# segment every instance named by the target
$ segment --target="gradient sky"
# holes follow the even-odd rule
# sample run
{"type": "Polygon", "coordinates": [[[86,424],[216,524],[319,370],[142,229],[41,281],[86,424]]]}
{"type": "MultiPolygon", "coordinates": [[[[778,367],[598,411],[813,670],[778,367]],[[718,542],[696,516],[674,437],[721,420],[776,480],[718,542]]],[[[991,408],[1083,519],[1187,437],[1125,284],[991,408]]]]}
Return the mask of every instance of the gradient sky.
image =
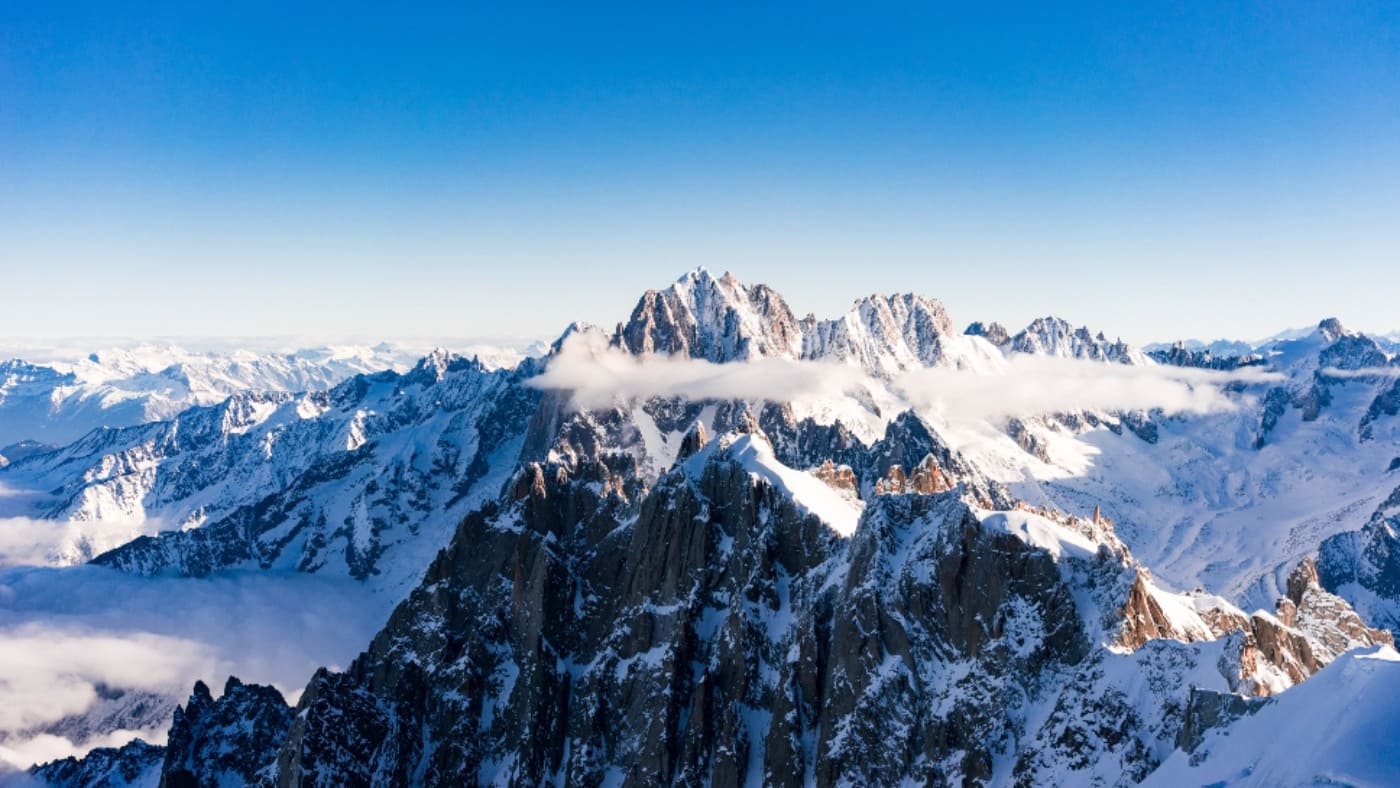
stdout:
{"type": "Polygon", "coordinates": [[[405,4],[7,3],[0,9],[0,336],[129,335],[553,335],[574,318],[608,324],[624,318],[643,289],[662,286],[698,264],[776,286],[799,313],[837,314],[862,293],[913,290],[944,299],[957,321],[999,320],[1014,328],[1049,312],[1140,343],[1181,336],[1254,338],[1334,314],[1362,330],[1400,329],[1400,7],[1392,3],[1108,3],[1098,6],[979,4],[979,10],[917,5],[492,4],[401,7],[405,4]]]}

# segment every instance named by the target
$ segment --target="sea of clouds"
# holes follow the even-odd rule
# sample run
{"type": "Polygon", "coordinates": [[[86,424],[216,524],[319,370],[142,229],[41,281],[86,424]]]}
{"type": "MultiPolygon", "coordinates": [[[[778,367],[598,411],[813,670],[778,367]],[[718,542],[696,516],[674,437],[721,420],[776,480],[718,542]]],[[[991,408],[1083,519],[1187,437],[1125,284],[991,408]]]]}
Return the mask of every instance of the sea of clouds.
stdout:
{"type": "Polygon", "coordinates": [[[204,680],[217,695],[228,676],[276,686],[293,701],[318,666],[346,666],[384,623],[393,601],[351,579],[292,572],[230,571],[204,578],[142,577],[95,565],[30,566],[62,553],[74,533],[100,531],[101,524],[5,518],[0,522],[0,644],[0,772],[139,738],[162,743],[169,720],[143,730],[118,730],[76,740],[52,731],[82,729],[67,723],[100,707],[102,693],[114,690],[154,693],[172,700],[184,700],[196,680],[204,680]]]}

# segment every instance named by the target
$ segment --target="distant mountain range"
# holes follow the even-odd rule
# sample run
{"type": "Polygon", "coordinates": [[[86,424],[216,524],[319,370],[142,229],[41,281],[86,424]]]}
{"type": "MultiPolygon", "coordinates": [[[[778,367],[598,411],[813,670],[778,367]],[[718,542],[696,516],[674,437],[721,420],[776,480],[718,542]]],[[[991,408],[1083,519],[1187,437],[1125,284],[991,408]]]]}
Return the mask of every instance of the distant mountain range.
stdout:
{"type": "MultiPolygon", "coordinates": [[[[75,352],[72,345],[37,344],[0,348],[16,355],[0,362],[0,457],[15,458],[3,448],[25,440],[59,446],[100,427],[122,427],[171,418],[190,406],[217,404],[232,394],[244,392],[295,392],[324,390],[355,374],[409,369],[427,350],[419,346],[385,342],[373,345],[337,345],[287,350],[250,350],[246,349],[190,350],[176,344],[134,343],[85,352],[75,352]]],[[[460,349],[491,367],[512,366],[531,352],[540,353],[540,346],[521,341],[513,345],[463,344],[460,349]]]]}
{"type": "MultiPolygon", "coordinates": [[[[49,785],[868,784],[1383,784],[1400,780],[1400,759],[1375,742],[1398,723],[1384,698],[1400,679],[1400,417],[1400,359],[1392,339],[1352,332],[1336,319],[1257,343],[1174,343],[1142,349],[1051,316],[1016,330],[978,321],[960,330],[940,301],[917,295],[867,296],[836,318],[797,317],[777,291],[699,269],[645,295],[615,330],[574,323],[554,344],[506,364],[435,351],[405,367],[384,348],[339,357],[215,355],[162,368],[96,357],[93,371],[12,363],[0,407],[12,436],[30,438],[0,470],[0,512],[56,529],[47,561],[74,569],[0,569],[0,623],[42,620],[29,606],[74,582],[197,584],[250,576],[343,581],[394,608],[354,660],[279,689],[206,671],[180,708],[167,686],[104,684],[85,711],[0,730],[0,749],[58,736],[86,757],[54,760],[23,775],[49,785]],[[55,441],[25,424],[75,430],[83,417],[94,429],[55,441]]],[[[312,607],[268,618],[265,649],[325,622],[312,607]]],[[[83,613],[77,601],[52,618],[83,613]]]]}

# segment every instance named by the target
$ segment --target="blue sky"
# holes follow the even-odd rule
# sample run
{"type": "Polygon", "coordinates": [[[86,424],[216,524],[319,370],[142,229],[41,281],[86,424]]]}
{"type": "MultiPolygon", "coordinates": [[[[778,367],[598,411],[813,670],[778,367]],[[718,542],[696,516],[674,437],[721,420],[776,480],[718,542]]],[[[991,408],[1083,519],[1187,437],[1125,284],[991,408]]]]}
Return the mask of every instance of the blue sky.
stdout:
{"type": "Polygon", "coordinates": [[[917,5],[509,4],[510,10],[471,5],[243,4],[4,4],[0,18],[0,335],[553,335],[573,318],[608,323],[624,318],[640,292],[700,264],[778,287],[798,311],[834,315],[863,293],[914,290],[945,299],[958,322],[996,319],[1013,326],[1050,312],[1141,343],[1178,335],[1256,337],[1331,314],[1368,331],[1400,327],[1400,12],[1393,4],[982,4],[979,9],[917,5]]]}

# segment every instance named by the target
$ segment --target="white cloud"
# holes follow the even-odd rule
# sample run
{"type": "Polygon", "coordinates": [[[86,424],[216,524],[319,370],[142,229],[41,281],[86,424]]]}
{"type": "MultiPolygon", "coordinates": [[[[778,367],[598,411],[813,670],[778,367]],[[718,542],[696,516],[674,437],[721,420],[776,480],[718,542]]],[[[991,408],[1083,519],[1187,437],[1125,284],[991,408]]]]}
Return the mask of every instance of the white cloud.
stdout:
{"type": "Polygon", "coordinates": [[[132,523],[103,520],[94,521],[48,520],[19,517],[0,517],[0,567],[15,566],[64,566],[85,562],[95,556],[124,544],[139,536],[158,532],[161,527],[154,521],[132,523]]]}
{"type": "Polygon", "coordinates": [[[386,620],[392,600],[349,578],[252,570],[204,578],[140,577],[95,565],[60,568],[16,567],[0,570],[0,761],[20,767],[127,739],[139,732],[112,732],[88,741],[73,742],[43,731],[44,726],[94,708],[100,687],[158,692],[183,703],[195,680],[205,680],[217,693],[228,676],[279,687],[291,700],[319,666],[343,666],[358,653],[386,620]]]}
{"type": "Polygon", "coordinates": [[[1168,414],[1221,412],[1235,409],[1239,403],[1226,394],[1223,387],[1235,382],[1256,383],[1282,379],[1276,374],[1250,369],[1226,372],[1160,365],[1129,365],[1015,354],[1000,374],[980,374],[942,368],[929,368],[906,372],[894,384],[905,400],[916,408],[933,410],[950,419],[989,420],[1083,410],[1122,411],[1159,409],[1168,414]]]}
{"type": "Polygon", "coordinates": [[[1159,365],[1125,365],[1026,355],[1011,356],[996,372],[937,368],[913,369],[889,381],[877,380],[850,364],[773,359],[721,364],[681,357],[637,356],[571,336],[532,385],[543,389],[569,391],[578,407],[588,408],[652,397],[672,397],[783,401],[852,397],[884,401],[891,394],[906,407],[935,411],[945,418],[981,420],[1089,409],[1114,411],[1160,409],[1170,414],[1218,412],[1238,406],[1222,389],[1233,382],[1255,383],[1281,379],[1277,374],[1251,369],[1224,372],[1159,365]]]}
{"type": "Polygon", "coordinates": [[[602,407],[614,402],[657,397],[671,397],[785,401],[813,397],[843,397],[866,383],[867,378],[859,368],[832,362],[807,362],[778,358],[720,364],[692,358],[657,356],[638,357],[615,349],[597,346],[576,333],[567,339],[544,373],[532,380],[530,384],[540,389],[570,391],[576,405],[586,409],[602,407]]]}
{"type": "Polygon", "coordinates": [[[1349,370],[1332,367],[1319,370],[1325,376],[1335,378],[1375,378],[1384,379],[1400,377],[1400,367],[1369,367],[1349,370]]]}
{"type": "MultiPolygon", "coordinates": [[[[0,517],[0,766],[20,767],[126,741],[135,736],[163,738],[168,719],[148,731],[110,731],[76,742],[44,729],[53,723],[100,708],[98,687],[153,692],[183,703],[196,680],[204,680],[217,692],[230,674],[248,682],[276,685],[289,699],[298,694],[317,667],[346,665],[385,622],[393,600],[350,578],[256,570],[227,572],[206,578],[143,577],[93,565],[72,565],[159,528],[159,522],[62,521],[0,517]]],[[[22,510],[35,500],[34,492],[0,487],[0,500],[8,511],[22,510]]]]}

